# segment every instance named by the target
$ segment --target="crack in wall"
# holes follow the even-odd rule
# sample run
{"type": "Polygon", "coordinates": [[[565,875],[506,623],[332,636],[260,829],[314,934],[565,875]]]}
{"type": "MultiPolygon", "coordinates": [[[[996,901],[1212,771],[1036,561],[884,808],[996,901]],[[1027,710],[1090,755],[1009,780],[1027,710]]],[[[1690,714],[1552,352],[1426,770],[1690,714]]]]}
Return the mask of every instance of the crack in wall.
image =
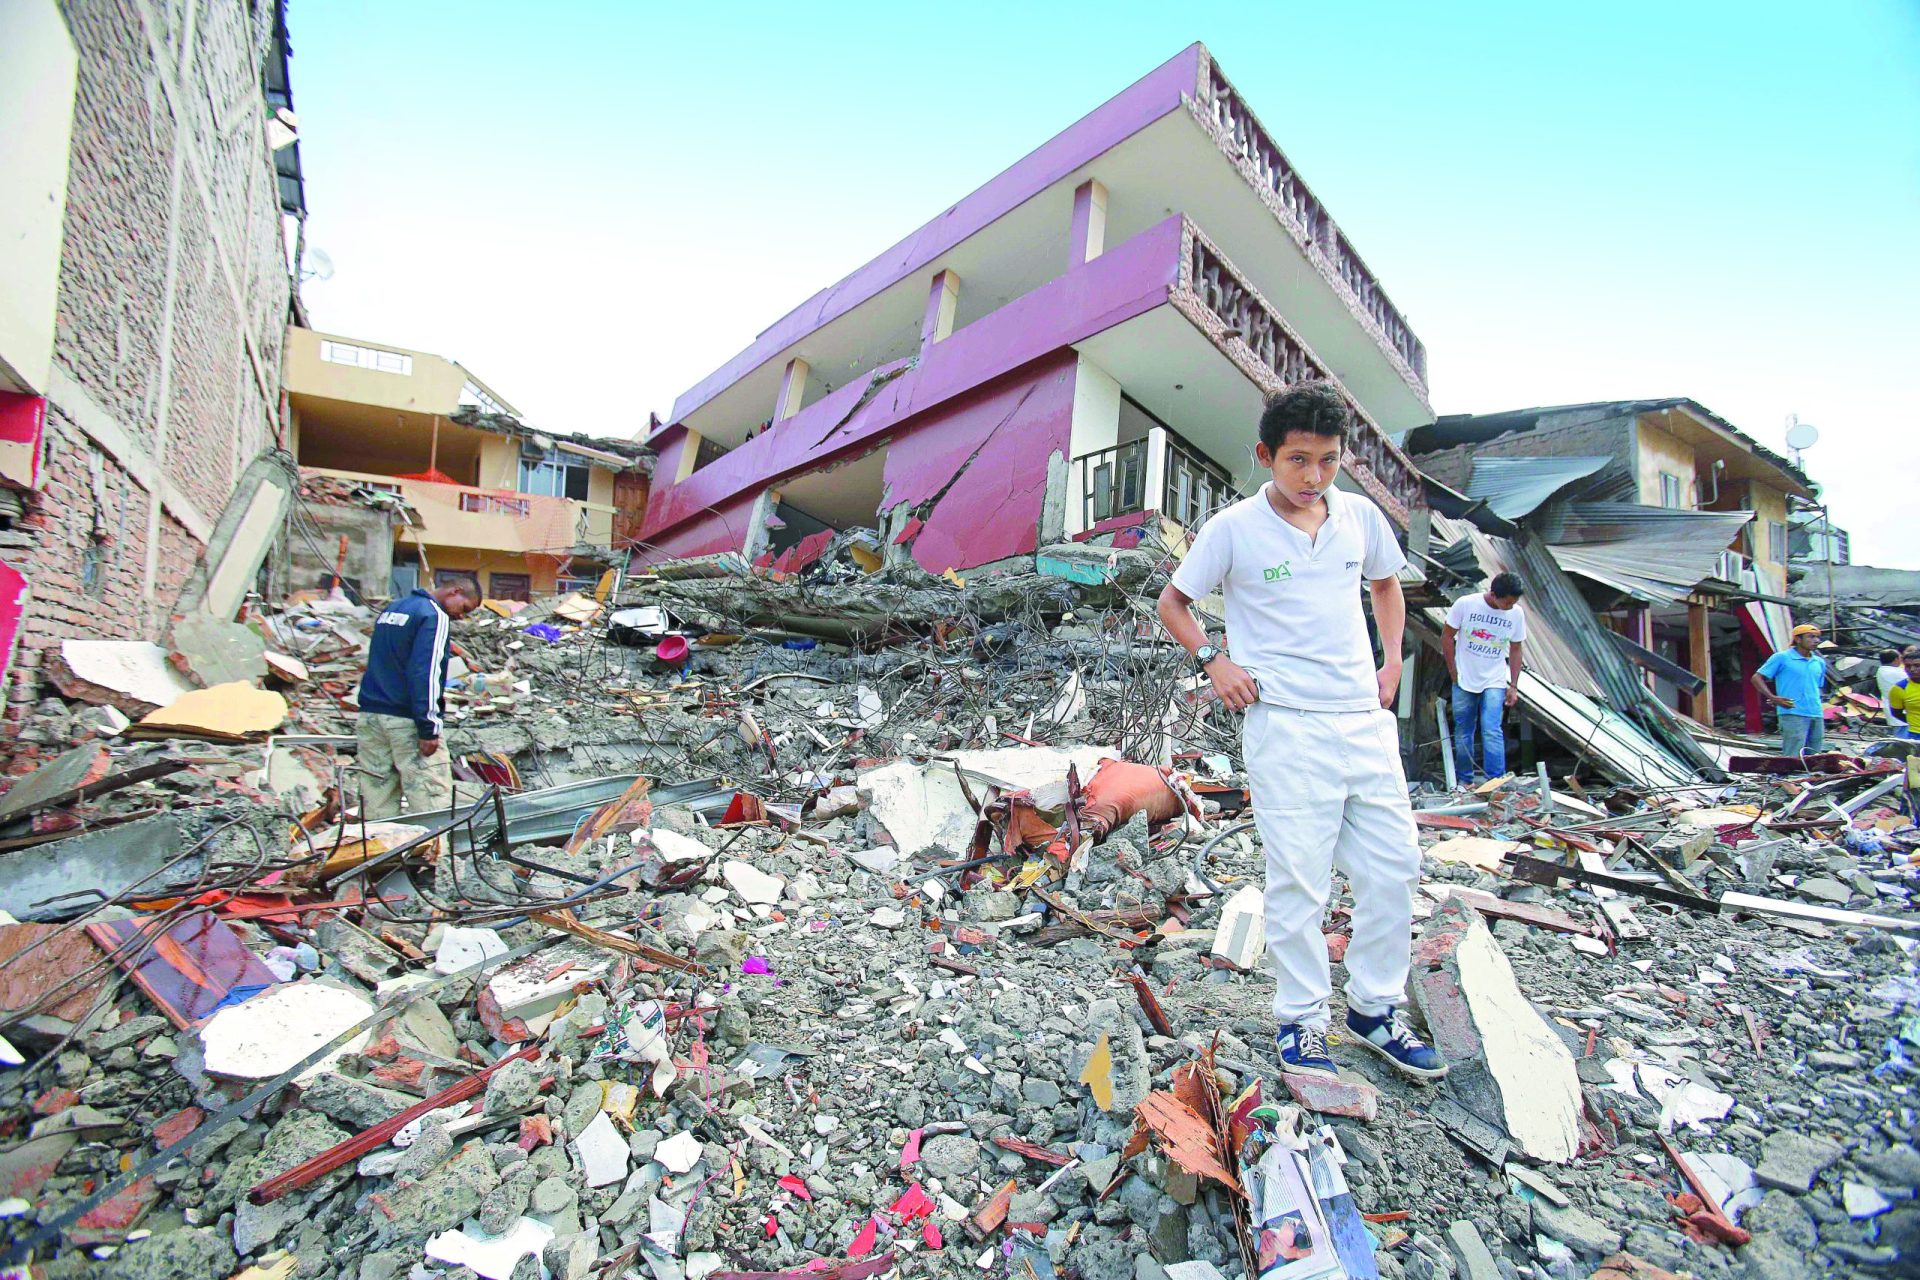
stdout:
{"type": "Polygon", "coordinates": [[[915,511],[924,517],[930,516],[933,511],[995,440],[1000,432],[1018,414],[1037,389],[1037,384],[1029,384],[1002,418],[960,463],[953,473],[934,494],[914,504],[915,511]]]}

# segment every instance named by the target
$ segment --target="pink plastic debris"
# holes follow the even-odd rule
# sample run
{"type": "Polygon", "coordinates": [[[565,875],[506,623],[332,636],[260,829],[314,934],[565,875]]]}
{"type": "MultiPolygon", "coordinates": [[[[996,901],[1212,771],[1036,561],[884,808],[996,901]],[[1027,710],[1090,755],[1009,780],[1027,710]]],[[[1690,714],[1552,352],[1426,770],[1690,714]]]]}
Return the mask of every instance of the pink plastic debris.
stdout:
{"type": "Polygon", "coordinates": [[[744,959],[741,968],[742,973],[752,975],[768,975],[772,972],[768,962],[764,957],[755,956],[744,959]]]}
{"type": "Polygon", "coordinates": [[[912,1183],[904,1194],[895,1201],[891,1208],[903,1224],[931,1215],[937,1205],[917,1183],[912,1183]]]}
{"type": "Polygon", "coordinates": [[[910,1132],[903,1146],[900,1159],[899,1166],[903,1170],[917,1162],[920,1157],[920,1148],[924,1130],[917,1128],[910,1132]]]}
{"type": "Polygon", "coordinates": [[[804,1180],[795,1175],[787,1175],[778,1179],[778,1186],[794,1195],[803,1201],[811,1201],[813,1197],[804,1180]]]}
{"type": "Polygon", "coordinates": [[[848,1256],[854,1258],[864,1257],[873,1250],[876,1245],[879,1225],[877,1219],[869,1218],[864,1226],[856,1236],[848,1248],[848,1256]]]}

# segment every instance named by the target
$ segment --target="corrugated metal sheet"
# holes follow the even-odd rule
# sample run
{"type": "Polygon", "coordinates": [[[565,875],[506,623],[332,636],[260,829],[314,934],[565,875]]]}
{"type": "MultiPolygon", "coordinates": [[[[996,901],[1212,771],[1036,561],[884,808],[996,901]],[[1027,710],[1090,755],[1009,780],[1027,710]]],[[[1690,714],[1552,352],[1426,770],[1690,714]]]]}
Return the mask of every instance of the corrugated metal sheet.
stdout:
{"type": "Polygon", "coordinates": [[[1494,513],[1508,520],[1516,520],[1529,514],[1567,487],[1597,474],[1612,460],[1605,456],[1540,457],[1476,457],[1465,492],[1469,498],[1484,499],[1494,513]]]}
{"type": "Polygon", "coordinates": [[[1563,569],[1643,600],[1669,603],[1685,598],[1701,581],[1719,576],[1721,555],[1754,517],[1752,512],[1699,512],[1620,503],[1570,503],[1555,509],[1541,522],[1540,531],[1563,569]]]}
{"type": "MultiPolygon", "coordinates": [[[[1518,573],[1526,585],[1528,638],[1523,650],[1524,667],[1562,691],[1603,703],[1639,726],[1638,731],[1672,758],[1667,763],[1689,775],[1695,767],[1713,767],[1713,761],[1683,728],[1672,711],[1652,697],[1635,668],[1623,657],[1549,548],[1530,533],[1518,539],[1493,538],[1457,521],[1435,516],[1435,536],[1457,539],[1438,559],[1454,568],[1464,552],[1486,577],[1506,569],[1518,573]]],[[[1555,725],[1568,733],[1581,726],[1555,725]]]]}
{"type": "Polygon", "coordinates": [[[1692,771],[1679,764],[1669,752],[1660,749],[1637,725],[1607,707],[1569,689],[1557,687],[1523,672],[1519,690],[1521,701],[1558,741],[1581,757],[1598,761],[1607,773],[1647,787],[1676,787],[1699,781],[1692,771]]]}
{"type": "MultiPolygon", "coordinates": [[[[1566,640],[1555,609],[1538,607],[1531,593],[1526,600],[1528,635],[1523,648],[1523,664],[1546,680],[1593,698],[1605,696],[1590,674],[1577,649],[1566,640]]],[[[1432,520],[1436,545],[1444,539],[1449,545],[1435,556],[1447,567],[1482,582],[1503,571],[1518,571],[1508,550],[1514,544],[1482,533],[1466,522],[1436,515],[1432,520]]],[[[1444,622],[1445,610],[1432,611],[1436,627],[1444,622]]]]}

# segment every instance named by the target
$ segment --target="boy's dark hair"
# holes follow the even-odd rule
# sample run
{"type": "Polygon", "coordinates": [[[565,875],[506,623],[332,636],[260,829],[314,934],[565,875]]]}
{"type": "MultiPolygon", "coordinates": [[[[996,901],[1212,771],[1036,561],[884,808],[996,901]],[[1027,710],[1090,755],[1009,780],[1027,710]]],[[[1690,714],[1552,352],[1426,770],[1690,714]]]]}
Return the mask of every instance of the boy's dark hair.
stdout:
{"type": "Polygon", "coordinates": [[[1906,646],[1901,655],[1902,660],[1920,659],[1920,644],[1906,646]]]}
{"type": "Polygon", "coordinates": [[[1339,439],[1343,444],[1347,441],[1352,425],[1352,414],[1345,400],[1329,382],[1317,381],[1301,384],[1277,395],[1268,402],[1259,420],[1259,439],[1271,451],[1277,451],[1291,432],[1301,432],[1317,437],[1339,439]]]}
{"type": "Polygon", "coordinates": [[[1900,661],[1901,657],[1900,651],[1892,648],[1882,649],[1878,655],[1878,661],[1883,665],[1895,665],[1900,661]]]}
{"type": "Polygon", "coordinates": [[[1525,594],[1525,587],[1523,582],[1516,574],[1509,572],[1498,573],[1492,580],[1489,589],[1491,595],[1501,598],[1519,598],[1525,594]]]}
{"type": "Polygon", "coordinates": [[[484,599],[477,577],[466,573],[449,574],[436,585],[435,590],[456,589],[469,598],[477,603],[484,599]]]}

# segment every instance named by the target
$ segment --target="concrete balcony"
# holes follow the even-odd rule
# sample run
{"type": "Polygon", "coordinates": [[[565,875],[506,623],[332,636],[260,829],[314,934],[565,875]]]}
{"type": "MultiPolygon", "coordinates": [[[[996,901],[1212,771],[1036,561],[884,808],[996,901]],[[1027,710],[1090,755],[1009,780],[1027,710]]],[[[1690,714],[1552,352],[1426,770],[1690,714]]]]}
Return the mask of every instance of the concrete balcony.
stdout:
{"type": "Polygon", "coordinates": [[[1205,49],[1200,49],[1200,88],[1191,108],[1200,122],[1336,290],[1363,319],[1377,341],[1394,353],[1424,394],[1427,375],[1426,350],[1351,243],[1205,49]]]}
{"type": "Polygon", "coordinates": [[[863,383],[875,370],[918,358],[930,280],[940,274],[958,282],[951,324],[955,336],[1040,293],[1091,264],[1075,258],[1076,192],[1092,182],[1101,188],[1105,252],[1148,232],[1171,214],[1191,218],[1238,264],[1238,273],[1279,306],[1287,321],[1377,423],[1394,432],[1430,421],[1425,349],[1374,273],[1201,44],[1176,55],[841,280],[760,330],[741,352],[677,397],[672,422],[721,447],[738,446],[761,426],[863,383]],[[787,380],[796,363],[809,371],[795,388],[787,380]]]}
{"type": "Polygon", "coordinates": [[[399,495],[418,519],[397,535],[403,544],[500,552],[518,555],[541,552],[561,557],[576,549],[612,548],[614,507],[570,499],[329,468],[303,467],[302,474],[337,478],[399,495]]]}

